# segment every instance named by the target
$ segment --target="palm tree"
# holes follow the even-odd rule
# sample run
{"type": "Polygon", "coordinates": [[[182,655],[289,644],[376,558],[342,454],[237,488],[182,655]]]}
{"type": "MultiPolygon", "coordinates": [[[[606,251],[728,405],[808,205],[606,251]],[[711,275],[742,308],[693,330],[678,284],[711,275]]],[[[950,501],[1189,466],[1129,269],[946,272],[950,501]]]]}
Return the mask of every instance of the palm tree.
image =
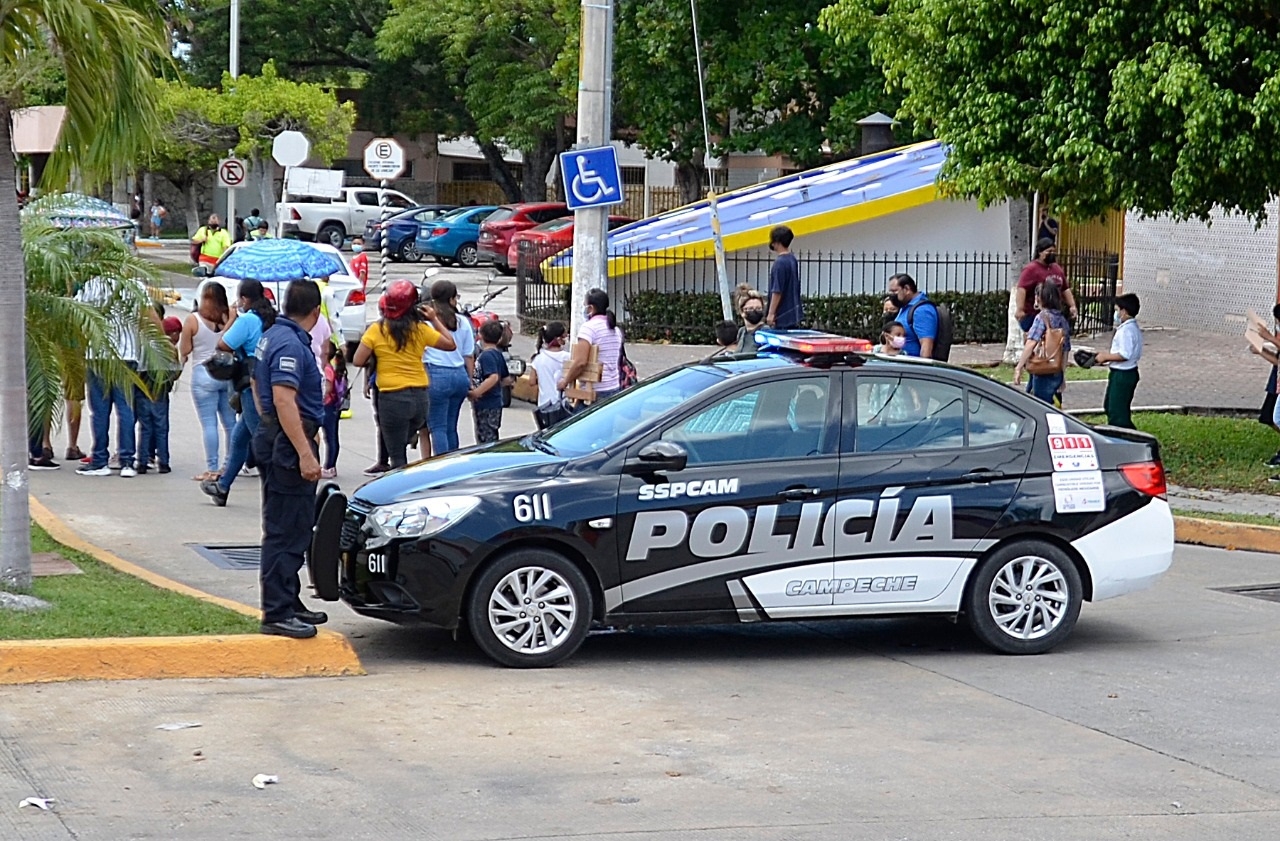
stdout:
{"type": "Polygon", "coordinates": [[[0,587],[26,589],[30,584],[30,529],[26,479],[27,419],[25,328],[26,298],[10,116],[21,95],[20,85],[28,57],[46,50],[60,63],[66,78],[66,116],[57,149],[44,173],[43,189],[64,181],[74,169],[89,183],[110,178],[142,150],[157,131],[155,70],[168,59],[169,46],[160,5],[152,0],[6,0],[0,4],[0,252],[7,256],[0,264],[0,334],[7,338],[8,355],[0,376],[0,587]]]}

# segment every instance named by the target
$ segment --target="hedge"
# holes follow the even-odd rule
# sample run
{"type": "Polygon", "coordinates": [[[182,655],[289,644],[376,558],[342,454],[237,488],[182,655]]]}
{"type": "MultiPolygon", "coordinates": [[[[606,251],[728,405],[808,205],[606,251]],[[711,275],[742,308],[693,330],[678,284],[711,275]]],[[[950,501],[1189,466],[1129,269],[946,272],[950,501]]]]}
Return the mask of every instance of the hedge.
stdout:
{"type": "MultiPolygon", "coordinates": [[[[664,341],[683,344],[714,344],[714,325],[723,319],[719,296],[713,293],[694,293],[643,291],[633,294],[627,301],[628,320],[625,326],[628,338],[639,341],[664,341]]],[[[878,340],[881,330],[883,306],[880,294],[804,298],[805,326],[847,336],[878,340]]],[[[1007,331],[1008,291],[979,293],[941,292],[930,296],[931,300],[946,304],[952,312],[955,342],[1004,342],[1007,331]]]]}

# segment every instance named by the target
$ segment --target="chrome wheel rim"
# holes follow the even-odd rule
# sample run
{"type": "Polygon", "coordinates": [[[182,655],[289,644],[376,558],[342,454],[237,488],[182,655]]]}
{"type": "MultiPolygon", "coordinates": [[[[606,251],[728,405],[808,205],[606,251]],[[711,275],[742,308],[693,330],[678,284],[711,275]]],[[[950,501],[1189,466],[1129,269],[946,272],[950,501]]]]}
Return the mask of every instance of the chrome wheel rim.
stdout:
{"type": "Polygon", "coordinates": [[[421,255],[414,244],[408,242],[402,249],[403,259],[408,262],[416,262],[421,259],[421,255]]]}
{"type": "Polygon", "coordinates": [[[461,249],[457,258],[461,264],[468,267],[474,266],[478,260],[478,254],[477,249],[473,246],[466,246],[461,249]]]}
{"type": "Polygon", "coordinates": [[[1007,562],[995,575],[989,590],[988,603],[991,617],[1002,632],[1015,639],[1024,640],[1037,640],[1053,632],[1062,622],[1066,615],[1070,596],[1067,582],[1057,564],[1039,556],[1023,556],[1007,562]]]}
{"type": "Polygon", "coordinates": [[[556,572],[542,567],[531,566],[517,569],[504,576],[492,590],[488,602],[488,620],[494,635],[507,648],[521,655],[539,655],[553,650],[568,640],[575,623],[579,607],[575,594],[565,579],[556,572]]]}

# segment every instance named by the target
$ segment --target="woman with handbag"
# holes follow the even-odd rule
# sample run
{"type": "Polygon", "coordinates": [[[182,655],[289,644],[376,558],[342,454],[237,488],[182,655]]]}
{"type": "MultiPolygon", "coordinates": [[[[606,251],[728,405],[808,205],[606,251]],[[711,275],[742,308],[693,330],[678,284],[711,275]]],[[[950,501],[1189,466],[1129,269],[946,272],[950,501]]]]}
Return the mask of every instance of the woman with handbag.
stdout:
{"type": "Polygon", "coordinates": [[[192,478],[196,481],[204,481],[219,476],[220,455],[219,422],[225,432],[229,444],[235,416],[230,403],[232,384],[229,380],[215,378],[205,366],[217,352],[220,339],[235,317],[228,304],[225,288],[218,283],[210,281],[202,284],[198,292],[200,302],[198,309],[186,317],[179,343],[180,363],[185,366],[189,359],[193,364],[191,387],[193,401],[201,424],[206,462],[206,471],[192,478]]]}
{"type": "Polygon", "coordinates": [[[634,368],[625,356],[623,331],[617,327],[615,314],[610,310],[610,300],[606,291],[597,288],[589,291],[586,296],[584,314],[586,319],[571,349],[571,358],[565,365],[556,387],[561,392],[576,382],[590,363],[591,348],[596,348],[601,377],[594,390],[596,401],[611,396],[634,382],[634,368]]]}
{"type": "Polygon", "coordinates": [[[275,308],[266,297],[261,282],[249,279],[241,281],[238,290],[238,315],[228,329],[223,332],[217,346],[219,351],[233,354],[240,366],[239,375],[232,384],[233,393],[238,394],[240,411],[230,437],[227,458],[219,475],[202,481],[200,487],[220,507],[224,507],[231,488],[250,456],[251,443],[260,421],[251,385],[256,348],[263,333],[273,325],[276,317],[275,308]]]}
{"type": "Polygon", "coordinates": [[[1035,289],[1039,311],[1028,331],[1023,351],[1015,369],[1014,384],[1020,386],[1024,370],[1031,375],[1028,392],[1053,406],[1054,394],[1064,387],[1067,356],[1070,351],[1070,323],[1061,311],[1063,301],[1060,288],[1052,283],[1042,283],[1035,289]]]}
{"type": "Polygon", "coordinates": [[[423,361],[428,373],[429,384],[428,389],[429,399],[428,424],[430,449],[426,445],[426,438],[422,438],[421,450],[424,456],[428,454],[441,455],[459,448],[458,426],[461,407],[466,401],[475,371],[475,340],[472,326],[467,316],[458,314],[458,292],[455,284],[447,279],[433,282],[429,292],[430,301],[443,324],[452,332],[456,347],[452,350],[444,350],[434,347],[426,347],[423,361]]]}

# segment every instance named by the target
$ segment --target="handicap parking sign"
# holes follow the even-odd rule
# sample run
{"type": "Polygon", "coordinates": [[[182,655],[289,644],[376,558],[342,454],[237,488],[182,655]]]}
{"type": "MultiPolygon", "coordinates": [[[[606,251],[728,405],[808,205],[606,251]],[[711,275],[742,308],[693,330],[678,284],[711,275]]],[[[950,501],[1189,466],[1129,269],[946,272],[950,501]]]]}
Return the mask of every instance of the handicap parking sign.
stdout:
{"type": "Polygon", "coordinates": [[[596,148],[568,150],[560,155],[560,160],[568,208],[575,210],[617,204],[625,200],[620,169],[615,148],[611,145],[596,148]]]}

